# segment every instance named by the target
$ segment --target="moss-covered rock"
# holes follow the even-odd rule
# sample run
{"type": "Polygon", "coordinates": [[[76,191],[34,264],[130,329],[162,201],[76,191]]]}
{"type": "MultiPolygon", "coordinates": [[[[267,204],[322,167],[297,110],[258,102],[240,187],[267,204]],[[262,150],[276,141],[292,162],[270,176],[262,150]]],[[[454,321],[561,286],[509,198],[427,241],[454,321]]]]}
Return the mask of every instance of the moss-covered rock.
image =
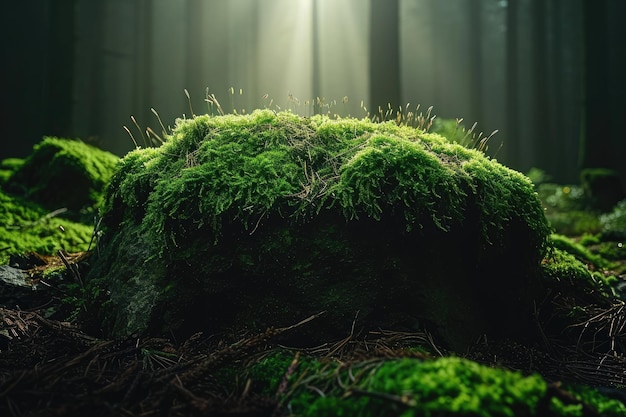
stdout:
{"type": "Polygon", "coordinates": [[[50,137],[44,137],[42,141],[35,145],[32,152],[22,163],[12,165],[15,169],[4,185],[5,190],[9,193],[36,203],[49,210],[67,208],[77,221],[81,210],[93,210],[100,202],[104,188],[112,175],[119,158],[111,153],[97,148],[78,140],[50,137]]]}
{"type": "Polygon", "coordinates": [[[95,262],[89,285],[109,291],[109,298],[92,301],[101,307],[101,320],[111,334],[218,331],[233,327],[279,325],[326,309],[325,330],[316,336],[345,334],[358,311],[358,323],[364,326],[427,327],[451,346],[462,348],[483,333],[498,335],[510,329],[521,335],[528,324],[531,294],[550,231],[530,179],[477,152],[449,142],[442,137],[397,124],[314,116],[306,119],[287,112],[258,111],[248,115],[203,116],[178,121],[172,136],[161,147],[135,150],[124,157],[108,188],[104,211],[101,255],[95,262]]]}

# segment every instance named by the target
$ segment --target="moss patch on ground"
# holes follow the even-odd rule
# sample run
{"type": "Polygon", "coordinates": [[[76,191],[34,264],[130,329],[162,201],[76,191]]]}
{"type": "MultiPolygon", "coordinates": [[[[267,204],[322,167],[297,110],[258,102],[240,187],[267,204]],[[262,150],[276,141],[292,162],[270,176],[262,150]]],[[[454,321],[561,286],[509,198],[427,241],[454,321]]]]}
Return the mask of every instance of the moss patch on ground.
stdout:
{"type": "Polygon", "coordinates": [[[215,375],[227,386],[236,385],[235,391],[243,389],[245,384],[261,395],[278,400],[281,410],[297,416],[334,416],[339,415],[362,416],[396,415],[421,417],[466,416],[505,417],[516,416],[570,416],[597,415],[617,417],[625,415],[626,407],[623,403],[586,386],[573,384],[563,385],[550,383],[537,373],[525,373],[496,366],[488,366],[456,356],[383,358],[374,356],[367,359],[354,360],[347,357],[341,359],[313,356],[284,349],[277,349],[251,362],[235,376],[220,371],[215,375]]]}
{"type": "Polygon", "coordinates": [[[0,191],[0,215],[4,220],[0,226],[0,240],[2,244],[0,255],[0,264],[7,264],[11,255],[21,255],[28,252],[35,252],[48,255],[53,254],[59,250],[65,250],[70,252],[87,251],[94,230],[92,226],[76,222],[61,216],[44,209],[40,206],[24,199],[9,195],[0,191]]]}
{"type": "Polygon", "coordinates": [[[0,224],[0,264],[7,263],[11,255],[21,255],[27,252],[35,252],[49,256],[59,250],[73,252],[84,251],[88,249],[94,229],[94,218],[101,202],[104,188],[111,177],[119,160],[117,156],[84,143],[78,140],[47,137],[33,147],[33,152],[25,159],[9,158],[0,162],[0,214],[3,220],[0,224]]]}
{"type": "Polygon", "coordinates": [[[409,326],[419,326],[419,320],[438,321],[448,337],[469,340],[476,336],[472,323],[484,323],[492,318],[491,308],[516,322],[526,320],[532,276],[547,249],[550,232],[532,182],[520,173],[507,168],[478,151],[450,142],[441,136],[391,122],[381,123],[349,118],[334,119],[324,116],[301,117],[290,113],[259,110],[247,115],[201,116],[178,121],[173,133],[160,148],[136,149],[125,156],[109,185],[103,212],[103,256],[94,262],[89,284],[110,291],[110,298],[94,300],[101,308],[104,325],[115,335],[181,328],[183,321],[189,332],[196,326],[212,329],[232,324],[263,327],[268,319],[283,320],[327,310],[348,326],[357,309],[362,319],[397,315],[409,326]],[[505,267],[515,270],[504,278],[499,270],[505,267]],[[202,320],[187,320],[189,313],[202,320]],[[419,305],[420,311],[405,311],[419,305]]]}

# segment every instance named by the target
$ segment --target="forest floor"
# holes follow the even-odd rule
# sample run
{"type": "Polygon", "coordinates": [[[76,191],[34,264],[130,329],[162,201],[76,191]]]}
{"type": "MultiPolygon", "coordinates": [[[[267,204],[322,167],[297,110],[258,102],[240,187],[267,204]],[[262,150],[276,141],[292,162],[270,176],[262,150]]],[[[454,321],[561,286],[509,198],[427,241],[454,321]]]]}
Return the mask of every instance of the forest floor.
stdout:
{"type": "MultiPolygon", "coordinates": [[[[259,333],[211,335],[197,334],[186,340],[143,337],[130,337],[120,340],[110,340],[91,334],[81,327],[65,304],[63,297],[55,295],[42,307],[28,310],[0,308],[0,414],[4,416],[61,416],[80,415],[101,416],[202,415],[291,416],[288,399],[304,380],[294,380],[295,369],[305,361],[304,356],[326,363],[355,364],[374,363],[395,358],[416,358],[425,360],[453,355],[461,356],[486,365],[530,374],[536,372],[546,379],[548,393],[565,407],[572,406],[572,414],[550,414],[560,415],[601,416],[599,409],[566,389],[568,383],[579,383],[595,387],[610,399],[626,403],[625,378],[626,309],[623,300],[601,305],[577,306],[566,294],[551,298],[550,311],[579,308],[586,311],[588,319],[570,328],[566,336],[554,332],[553,316],[538,315],[538,325],[544,336],[544,342],[530,346],[508,341],[481,340],[467,352],[445,352],[427,332],[408,333],[380,330],[360,332],[347,328],[345,339],[321,342],[317,346],[295,349],[289,347],[299,328],[312,325],[318,316],[313,316],[283,328],[272,328],[259,333]],[[277,351],[287,358],[261,376],[253,366],[276,357],[277,351]]],[[[626,269],[626,258],[623,249],[604,273],[624,281],[626,269]]],[[[48,268],[58,268],[60,260],[54,257],[36,257],[40,262],[31,266],[33,280],[48,268]]],[[[87,263],[88,252],[62,261],[68,272],[78,270],[87,263]]],[[[379,394],[378,400],[397,408],[410,405],[404,397],[379,394]]],[[[573,241],[580,242],[591,234],[582,229],[567,232],[573,241]]],[[[344,398],[360,392],[354,389],[343,391],[344,398]]],[[[558,220],[553,221],[572,226],[575,222],[558,220]]],[[[551,206],[553,212],[566,213],[551,206]]],[[[588,218],[598,217],[592,212],[588,218]]]]}

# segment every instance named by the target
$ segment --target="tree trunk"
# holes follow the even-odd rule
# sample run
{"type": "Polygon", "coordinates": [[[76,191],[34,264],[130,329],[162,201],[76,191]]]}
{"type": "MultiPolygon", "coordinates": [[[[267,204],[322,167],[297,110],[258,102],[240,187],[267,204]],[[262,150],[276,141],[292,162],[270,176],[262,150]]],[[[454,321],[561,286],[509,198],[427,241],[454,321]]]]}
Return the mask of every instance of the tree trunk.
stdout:
{"type": "Polygon", "coordinates": [[[45,79],[45,110],[43,128],[46,135],[65,137],[71,136],[72,109],[73,101],[74,51],[74,20],[75,16],[74,5],[74,0],[52,1],[49,10],[47,33],[47,59],[42,59],[48,66],[48,73],[45,79]]]}
{"type": "Polygon", "coordinates": [[[609,92],[610,86],[607,71],[609,64],[607,20],[607,0],[583,1],[584,36],[583,40],[584,84],[584,94],[582,114],[581,168],[604,167],[612,165],[612,155],[610,143],[611,137],[611,129],[609,92]]]}
{"type": "Polygon", "coordinates": [[[399,44],[398,0],[371,0],[370,19],[370,68],[369,72],[370,98],[370,112],[377,115],[380,108],[385,113],[390,105],[394,112],[401,106],[400,79],[399,44]]]}
{"type": "Polygon", "coordinates": [[[506,138],[509,150],[509,154],[513,156],[511,160],[512,164],[517,164],[516,155],[519,155],[518,151],[520,134],[519,136],[518,115],[519,110],[518,97],[518,61],[517,48],[518,44],[517,23],[517,8],[515,2],[509,2],[507,8],[506,25],[507,29],[506,36],[506,83],[507,91],[506,138]]]}

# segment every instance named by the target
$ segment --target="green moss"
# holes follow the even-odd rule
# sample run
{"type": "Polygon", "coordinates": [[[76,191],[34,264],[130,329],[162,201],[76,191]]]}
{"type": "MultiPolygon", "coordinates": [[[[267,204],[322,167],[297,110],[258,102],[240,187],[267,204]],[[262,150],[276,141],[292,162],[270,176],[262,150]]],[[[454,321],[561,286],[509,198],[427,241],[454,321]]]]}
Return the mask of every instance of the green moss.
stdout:
{"type": "Polygon", "coordinates": [[[231,367],[217,370],[218,380],[229,388],[236,384],[235,392],[243,389],[248,379],[252,382],[250,389],[257,394],[280,401],[281,406],[292,415],[305,416],[369,416],[392,415],[411,417],[445,417],[449,416],[486,417],[520,417],[527,416],[572,417],[586,415],[585,407],[603,416],[616,417],[625,415],[626,408],[622,402],[606,396],[596,389],[585,385],[566,385],[559,390],[572,397],[565,402],[548,388],[546,381],[538,374],[527,375],[520,372],[496,367],[490,367],[458,357],[445,357],[434,360],[424,360],[412,358],[388,359],[372,358],[361,361],[337,361],[332,358],[315,358],[304,354],[278,349],[247,364],[244,372],[235,372],[231,367]]]}
{"type": "Polygon", "coordinates": [[[626,200],[623,200],[618,203],[615,206],[611,211],[600,216],[600,222],[602,226],[602,233],[606,239],[621,240],[626,240],[626,200]]]}
{"type": "Polygon", "coordinates": [[[34,251],[43,254],[52,254],[61,249],[73,252],[86,250],[91,238],[93,227],[78,223],[60,216],[50,216],[53,214],[36,204],[18,197],[8,195],[0,191],[0,217],[4,220],[0,224],[0,240],[2,244],[0,255],[0,264],[6,264],[11,254],[21,254],[34,251]],[[63,226],[63,232],[59,227],[63,226]]]}
{"type": "Polygon", "coordinates": [[[526,174],[537,187],[542,184],[551,182],[552,178],[549,174],[542,169],[537,167],[531,167],[529,171],[526,174]]]}
{"type": "MultiPolygon", "coordinates": [[[[626,416],[626,405],[621,401],[607,396],[603,394],[597,389],[589,386],[581,385],[571,385],[566,388],[574,395],[574,397],[588,405],[597,411],[598,415],[605,417],[621,417],[626,416]]],[[[617,391],[619,389],[613,389],[617,391]]]]}
{"type": "Polygon", "coordinates": [[[539,197],[545,209],[545,215],[548,220],[551,227],[557,233],[568,236],[578,236],[584,233],[597,233],[601,231],[601,225],[599,216],[596,212],[589,210],[590,202],[582,187],[577,185],[563,185],[543,182],[536,185],[539,197]]]}
{"type": "Polygon", "coordinates": [[[112,154],[98,149],[76,140],[47,137],[33,147],[33,152],[25,159],[7,159],[2,162],[0,169],[4,174],[8,173],[6,180],[0,180],[0,199],[2,203],[0,213],[3,220],[0,226],[0,239],[3,245],[0,254],[0,263],[6,263],[11,255],[34,251],[43,254],[51,254],[60,249],[74,252],[87,250],[93,231],[93,217],[101,199],[105,185],[111,177],[119,158],[112,154]]]}
{"type": "Polygon", "coordinates": [[[609,299],[615,296],[615,292],[612,286],[615,282],[615,277],[605,275],[598,271],[592,271],[574,255],[564,250],[558,248],[554,248],[542,264],[542,273],[544,277],[549,283],[549,285],[566,286],[573,292],[584,293],[590,293],[596,291],[604,297],[609,299]]]}
{"type": "Polygon", "coordinates": [[[542,182],[537,185],[537,191],[540,198],[549,211],[568,212],[585,210],[588,205],[588,201],[583,189],[581,186],[569,184],[564,185],[546,182],[542,182]]]}
{"type": "Polygon", "coordinates": [[[348,119],[333,120],[320,116],[304,119],[289,113],[275,113],[265,110],[246,116],[200,116],[190,120],[179,120],[172,137],[161,148],[135,151],[125,157],[120,170],[113,179],[107,207],[112,210],[114,200],[131,207],[147,205],[146,223],[152,225],[154,237],[171,236],[173,231],[166,229],[166,219],[192,223],[197,229],[208,225],[218,235],[225,219],[236,219],[247,229],[251,228],[262,214],[271,209],[283,216],[307,217],[325,207],[339,204],[348,220],[363,216],[378,219],[391,208],[405,219],[405,229],[424,228],[423,219],[430,219],[438,227],[447,230],[455,223],[463,220],[468,194],[475,194],[483,212],[480,220],[486,243],[496,241],[513,215],[521,216],[533,226],[536,233],[535,243],[541,248],[547,232],[531,183],[527,178],[492,161],[481,154],[447,142],[443,138],[391,123],[375,124],[369,121],[348,119]]]}
{"type": "MultiPolygon", "coordinates": [[[[187,296],[206,299],[239,286],[263,283],[262,290],[292,291],[289,296],[305,297],[313,305],[323,299],[335,310],[343,297],[372,305],[376,299],[381,270],[398,275],[397,268],[357,258],[392,249],[372,244],[373,236],[360,236],[355,244],[356,228],[382,228],[397,252],[403,250],[400,238],[408,236],[427,253],[433,246],[424,242],[461,239],[468,247],[454,250],[477,254],[471,261],[492,264],[508,257],[522,264],[519,269],[536,268],[546,250],[550,231],[531,181],[523,175],[505,167],[481,153],[450,142],[440,136],[390,122],[382,123],[350,118],[332,119],[321,115],[304,118],[288,112],[256,111],[248,115],[203,116],[177,121],[174,131],[161,147],[135,150],[122,159],[109,185],[104,206],[104,256],[96,263],[92,277],[93,285],[105,285],[125,312],[109,311],[115,322],[148,320],[146,316],[123,319],[139,282],[149,282],[150,298],[169,303],[165,309],[170,315],[187,296]],[[139,250],[137,240],[143,246],[132,266],[120,262],[120,256],[126,261],[126,252],[139,250]],[[311,281],[334,288],[327,293],[311,295],[311,281]],[[366,283],[354,290],[357,273],[366,283]],[[282,243],[286,234],[292,239],[293,248],[282,243]],[[169,291],[154,298],[164,287],[169,291]]],[[[407,286],[408,277],[397,277],[407,286]]],[[[146,305],[133,310],[146,311],[146,305]]]]}
{"type": "Polygon", "coordinates": [[[10,193],[35,202],[48,209],[53,210],[63,207],[69,209],[77,221],[81,210],[93,210],[100,202],[104,188],[111,177],[119,159],[117,156],[84,143],[82,141],[51,137],[45,137],[42,141],[34,146],[33,151],[25,160],[23,164],[16,169],[5,185],[5,190],[10,193]]]}
{"type": "Polygon", "coordinates": [[[579,243],[584,246],[587,247],[591,245],[599,244],[601,242],[598,234],[587,233],[583,233],[580,237],[579,239],[579,243]]]}
{"type": "Polygon", "coordinates": [[[606,268],[610,266],[610,262],[603,258],[603,257],[593,253],[586,247],[565,236],[557,234],[552,234],[550,239],[553,246],[569,253],[575,256],[580,260],[584,262],[592,265],[597,268],[606,268]]]}
{"type": "Polygon", "coordinates": [[[561,401],[558,397],[552,397],[550,401],[549,410],[556,415],[560,416],[569,417],[583,417],[583,403],[570,404],[566,404],[561,401]]]}
{"type": "Polygon", "coordinates": [[[621,200],[626,199],[626,194],[618,172],[612,169],[602,168],[586,168],[581,171],[580,176],[581,184],[591,204],[592,208],[605,212],[609,211],[621,200]]]}
{"type": "Polygon", "coordinates": [[[616,264],[610,268],[616,271],[620,269],[620,264],[622,271],[625,266],[623,261],[626,261],[626,245],[620,241],[619,242],[611,241],[607,241],[605,242],[601,242],[594,246],[594,251],[604,258],[615,263],[616,264]]]}
{"type": "Polygon", "coordinates": [[[448,357],[430,361],[403,359],[364,363],[341,367],[330,367],[324,372],[318,372],[306,380],[306,385],[318,388],[305,393],[305,387],[301,387],[288,403],[295,414],[306,416],[333,416],[337,415],[366,416],[394,415],[405,416],[490,416],[532,416],[546,392],[546,384],[542,378],[536,375],[525,376],[520,373],[487,367],[474,362],[454,357],[448,357]]]}

